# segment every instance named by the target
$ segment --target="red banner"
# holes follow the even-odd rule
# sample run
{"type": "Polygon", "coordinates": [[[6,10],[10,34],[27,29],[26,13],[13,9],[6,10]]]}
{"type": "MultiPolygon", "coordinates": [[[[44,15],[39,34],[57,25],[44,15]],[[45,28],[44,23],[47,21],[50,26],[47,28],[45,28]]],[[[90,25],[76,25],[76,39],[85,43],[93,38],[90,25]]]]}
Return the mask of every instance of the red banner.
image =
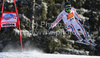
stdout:
{"type": "Polygon", "coordinates": [[[7,13],[2,13],[1,20],[1,26],[0,27],[19,27],[19,26],[16,13],[12,12],[5,12],[7,13]]]}
{"type": "Polygon", "coordinates": [[[22,39],[21,35],[20,22],[18,15],[16,4],[15,0],[14,1],[15,8],[16,12],[4,12],[6,13],[3,12],[4,6],[4,1],[6,0],[3,0],[2,9],[0,20],[0,29],[3,27],[19,27],[20,40],[21,46],[21,50],[23,50],[22,39]]]}

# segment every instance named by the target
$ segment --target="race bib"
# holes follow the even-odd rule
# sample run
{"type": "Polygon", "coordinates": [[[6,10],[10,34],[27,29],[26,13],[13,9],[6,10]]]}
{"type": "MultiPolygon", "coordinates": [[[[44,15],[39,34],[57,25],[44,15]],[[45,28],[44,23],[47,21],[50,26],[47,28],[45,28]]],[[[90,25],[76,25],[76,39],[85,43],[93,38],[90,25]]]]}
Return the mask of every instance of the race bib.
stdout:
{"type": "Polygon", "coordinates": [[[74,16],[73,12],[67,15],[65,16],[67,16],[67,20],[73,17],[74,16]]]}

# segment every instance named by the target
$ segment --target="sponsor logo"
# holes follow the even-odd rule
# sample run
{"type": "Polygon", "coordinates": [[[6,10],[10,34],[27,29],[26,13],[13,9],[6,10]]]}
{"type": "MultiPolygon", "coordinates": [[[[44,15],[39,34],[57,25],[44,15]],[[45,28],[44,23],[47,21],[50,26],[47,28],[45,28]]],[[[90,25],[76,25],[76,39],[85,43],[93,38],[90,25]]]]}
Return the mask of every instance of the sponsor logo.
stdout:
{"type": "Polygon", "coordinates": [[[67,15],[65,16],[67,16],[67,20],[73,17],[74,16],[73,12],[67,15]]]}
{"type": "Polygon", "coordinates": [[[7,27],[16,26],[16,23],[6,23],[2,24],[2,27],[7,27]]]}
{"type": "Polygon", "coordinates": [[[14,15],[12,14],[6,14],[5,16],[4,14],[4,19],[7,20],[8,20],[14,17],[14,15]]]}

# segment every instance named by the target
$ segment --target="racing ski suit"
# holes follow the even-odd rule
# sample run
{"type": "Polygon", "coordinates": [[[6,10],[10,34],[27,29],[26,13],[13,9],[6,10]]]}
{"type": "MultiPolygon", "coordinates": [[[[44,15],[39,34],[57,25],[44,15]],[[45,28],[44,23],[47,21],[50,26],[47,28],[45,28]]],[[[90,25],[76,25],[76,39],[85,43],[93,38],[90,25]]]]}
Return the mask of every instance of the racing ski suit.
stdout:
{"type": "Polygon", "coordinates": [[[83,40],[83,39],[80,35],[78,31],[78,29],[80,29],[86,40],[87,39],[91,39],[87,37],[89,36],[88,35],[86,31],[82,25],[79,21],[80,19],[77,13],[75,7],[74,9],[72,6],[71,11],[70,13],[65,12],[65,10],[64,10],[60,13],[55,21],[51,24],[50,28],[54,28],[58,23],[59,21],[63,20],[63,21],[65,25],[66,30],[69,31],[73,31],[73,32],[79,40],[83,40]],[[76,17],[77,19],[78,20],[75,19],[76,17]]]}

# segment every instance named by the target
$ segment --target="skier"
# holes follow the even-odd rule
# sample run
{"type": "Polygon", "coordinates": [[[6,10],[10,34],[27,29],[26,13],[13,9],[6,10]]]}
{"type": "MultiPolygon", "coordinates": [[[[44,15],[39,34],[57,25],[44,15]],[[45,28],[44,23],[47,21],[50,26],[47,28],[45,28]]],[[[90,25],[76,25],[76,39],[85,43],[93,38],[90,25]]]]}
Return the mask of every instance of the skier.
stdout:
{"type": "Polygon", "coordinates": [[[67,2],[64,4],[64,8],[65,8],[58,16],[56,20],[52,23],[47,32],[51,32],[49,31],[54,28],[57,24],[59,21],[63,20],[63,21],[65,25],[66,30],[69,31],[73,31],[73,32],[76,36],[76,37],[79,39],[75,42],[87,45],[91,45],[95,46],[98,44],[93,43],[88,35],[86,31],[80,22],[82,22],[82,21],[79,17],[75,9],[76,8],[73,8],[69,2],[67,2]],[[80,35],[78,31],[79,28],[80,30],[84,36],[85,39],[83,39],[80,35]],[[75,19],[76,17],[77,19],[78,20],[75,19]]]}

